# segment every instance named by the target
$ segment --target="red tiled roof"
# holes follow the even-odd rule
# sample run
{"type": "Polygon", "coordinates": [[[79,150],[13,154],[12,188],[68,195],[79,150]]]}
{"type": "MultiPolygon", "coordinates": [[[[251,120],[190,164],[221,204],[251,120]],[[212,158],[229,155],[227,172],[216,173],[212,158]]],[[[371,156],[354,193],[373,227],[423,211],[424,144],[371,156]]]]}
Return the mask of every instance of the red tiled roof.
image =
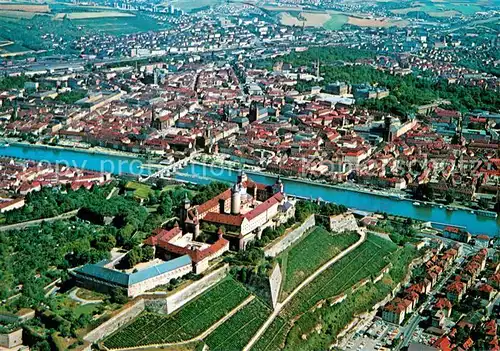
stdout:
{"type": "Polygon", "coordinates": [[[260,214],[266,211],[273,206],[279,203],[284,199],[284,195],[281,193],[276,193],[275,195],[260,204],[252,210],[245,214],[244,217],[249,221],[256,217],[260,214]]]}
{"type": "Polygon", "coordinates": [[[0,209],[2,209],[17,203],[20,202],[24,201],[24,198],[18,198],[16,199],[12,199],[14,200],[0,202],[0,209]]]}
{"type": "Polygon", "coordinates": [[[451,343],[448,337],[446,336],[444,336],[436,340],[432,346],[437,348],[442,351],[451,351],[451,343]]]}
{"type": "Polygon", "coordinates": [[[215,197],[202,204],[198,206],[198,211],[201,215],[202,214],[208,211],[212,208],[216,206],[218,206],[219,200],[222,199],[226,200],[230,198],[231,194],[231,189],[227,189],[227,190],[221,193],[215,197]]]}
{"type": "Polygon", "coordinates": [[[489,293],[493,291],[494,289],[493,287],[488,284],[483,284],[479,287],[479,291],[489,293]]]}
{"type": "Polygon", "coordinates": [[[492,275],[491,275],[489,279],[494,282],[498,284],[499,282],[500,284],[500,273],[496,273],[492,275]]]}
{"type": "Polygon", "coordinates": [[[153,231],[154,235],[145,240],[144,242],[146,245],[155,246],[159,244],[161,242],[167,242],[171,240],[171,239],[182,232],[182,230],[177,226],[175,226],[175,227],[169,230],[161,229],[163,228],[158,228],[153,231]]]}
{"type": "Polygon", "coordinates": [[[435,304],[434,307],[437,309],[446,309],[450,310],[452,308],[452,304],[451,303],[448,299],[444,298],[439,298],[435,304]]]}
{"type": "Polygon", "coordinates": [[[166,230],[159,228],[154,231],[157,234],[147,239],[143,242],[147,245],[158,246],[172,253],[179,255],[189,255],[194,263],[197,263],[206,258],[229,246],[229,241],[221,237],[216,242],[205,249],[201,250],[187,246],[179,246],[169,241],[176,236],[182,233],[182,230],[177,226],[170,230],[166,230]]]}
{"type": "Polygon", "coordinates": [[[237,215],[225,214],[213,212],[208,212],[203,219],[203,220],[208,222],[215,223],[224,224],[234,226],[241,226],[242,223],[244,219],[244,215],[237,215]]]}
{"type": "Polygon", "coordinates": [[[484,326],[486,334],[492,336],[496,336],[497,328],[497,324],[495,320],[493,319],[489,320],[491,321],[486,322],[484,326]]]}
{"type": "Polygon", "coordinates": [[[452,283],[446,288],[448,292],[452,292],[459,293],[463,292],[465,284],[457,281],[452,283]]]}

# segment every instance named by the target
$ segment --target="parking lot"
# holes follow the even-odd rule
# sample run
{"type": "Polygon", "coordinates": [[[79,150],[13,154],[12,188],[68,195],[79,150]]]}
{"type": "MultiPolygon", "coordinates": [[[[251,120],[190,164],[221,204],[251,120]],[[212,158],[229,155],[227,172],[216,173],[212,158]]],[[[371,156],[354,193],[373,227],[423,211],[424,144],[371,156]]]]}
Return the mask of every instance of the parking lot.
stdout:
{"type": "Polygon", "coordinates": [[[360,327],[347,343],[345,346],[345,350],[353,351],[370,350],[374,350],[379,351],[384,350],[388,350],[387,346],[394,344],[394,340],[400,333],[400,328],[384,321],[378,317],[375,317],[371,322],[366,324],[364,327],[360,327]]]}

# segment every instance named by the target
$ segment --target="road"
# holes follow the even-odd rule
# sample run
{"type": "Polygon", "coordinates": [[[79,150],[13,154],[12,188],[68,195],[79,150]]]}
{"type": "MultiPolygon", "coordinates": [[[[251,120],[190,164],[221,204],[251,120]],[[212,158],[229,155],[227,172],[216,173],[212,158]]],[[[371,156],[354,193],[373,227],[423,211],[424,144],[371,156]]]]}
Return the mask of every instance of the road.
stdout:
{"type": "MultiPolygon", "coordinates": [[[[410,318],[404,328],[403,335],[403,340],[398,346],[395,350],[398,351],[402,348],[407,347],[411,340],[412,335],[419,324],[423,318],[418,311],[422,311],[427,308],[430,304],[434,302],[434,295],[430,295],[426,302],[419,307],[410,318]]],[[[432,290],[433,292],[437,292],[441,290],[444,285],[450,278],[454,274],[457,267],[464,260],[458,258],[453,266],[449,271],[435,286],[432,290]]]]}
{"type": "Polygon", "coordinates": [[[21,229],[43,223],[44,222],[52,222],[57,220],[66,219],[73,217],[78,213],[79,209],[75,209],[77,210],[70,211],[51,218],[44,218],[18,223],[2,226],[0,227],[0,231],[6,231],[16,229],[21,229]]]}
{"type": "Polygon", "coordinates": [[[366,239],[366,233],[362,228],[357,232],[361,235],[358,241],[342,252],[327,262],[319,268],[312,274],[305,279],[302,283],[293,290],[283,302],[277,304],[273,312],[266,321],[243,349],[243,351],[249,351],[252,347],[267,329],[274,320],[278,315],[286,304],[290,302],[295,295],[302,289],[311,282],[318,276],[332,265],[341,259],[362,244],[366,239]]]}
{"type": "Polygon", "coordinates": [[[69,295],[70,298],[79,303],[82,305],[91,304],[95,304],[103,302],[103,300],[89,300],[78,297],[77,294],[79,290],[79,288],[76,288],[71,291],[69,295]]]}
{"type": "Polygon", "coordinates": [[[151,179],[153,178],[157,178],[162,176],[166,173],[175,172],[179,169],[180,169],[188,165],[190,161],[194,159],[199,153],[197,152],[193,152],[189,157],[182,159],[181,159],[170,165],[167,165],[163,167],[154,173],[141,180],[142,182],[146,182],[151,179]]]}

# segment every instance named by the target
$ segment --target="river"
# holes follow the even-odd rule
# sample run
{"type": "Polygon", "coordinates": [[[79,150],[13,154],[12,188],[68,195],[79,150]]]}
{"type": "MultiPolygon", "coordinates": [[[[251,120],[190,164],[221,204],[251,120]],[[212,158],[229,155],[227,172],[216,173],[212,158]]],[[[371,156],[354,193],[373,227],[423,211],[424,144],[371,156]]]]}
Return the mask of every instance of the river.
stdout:
{"type": "Polygon", "coordinates": [[[107,172],[117,175],[122,174],[127,174],[136,176],[149,174],[150,170],[142,168],[143,163],[140,158],[129,157],[122,155],[107,154],[79,149],[66,149],[48,146],[36,145],[18,144],[14,143],[9,146],[0,147],[0,156],[7,156],[22,159],[28,159],[42,162],[46,162],[78,168],[96,171],[107,172]]]}
{"type": "MultiPolygon", "coordinates": [[[[350,208],[373,212],[384,212],[395,215],[414,218],[420,220],[466,227],[468,231],[474,234],[486,234],[490,236],[496,236],[500,227],[500,222],[494,218],[479,216],[463,210],[448,211],[444,208],[434,207],[422,205],[418,206],[413,205],[412,201],[400,200],[384,196],[350,190],[343,190],[333,187],[308,181],[299,181],[291,179],[283,179],[285,193],[298,196],[316,199],[320,198],[324,200],[344,205],[350,208]]],[[[191,164],[179,172],[192,175],[196,177],[176,176],[180,179],[200,183],[205,183],[215,180],[234,182],[237,175],[237,171],[227,169],[214,166],[205,166],[197,164],[191,164]]],[[[250,178],[259,183],[270,184],[275,182],[276,177],[250,171],[246,171],[250,178]]]]}
{"type": "MultiPolygon", "coordinates": [[[[291,179],[283,179],[285,192],[292,195],[316,199],[318,198],[365,211],[380,212],[412,218],[420,220],[466,227],[472,234],[487,234],[491,236],[497,235],[500,227],[500,219],[478,216],[463,210],[448,211],[443,208],[424,206],[414,206],[411,201],[404,201],[374,194],[340,189],[307,181],[299,181],[291,179]]],[[[148,175],[150,171],[143,168],[141,159],[119,155],[111,155],[80,150],[63,149],[31,145],[14,144],[7,147],[0,147],[0,156],[4,156],[56,163],[97,171],[109,172],[117,175],[125,173],[135,175],[148,175]]],[[[197,164],[191,164],[179,172],[192,176],[177,175],[178,179],[203,184],[214,180],[234,182],[238,172],[214,166],[204,166],[197,164]]],[[[254,181],[266,184],[273,184],[276,177],[246,171],[254,181]]]]}

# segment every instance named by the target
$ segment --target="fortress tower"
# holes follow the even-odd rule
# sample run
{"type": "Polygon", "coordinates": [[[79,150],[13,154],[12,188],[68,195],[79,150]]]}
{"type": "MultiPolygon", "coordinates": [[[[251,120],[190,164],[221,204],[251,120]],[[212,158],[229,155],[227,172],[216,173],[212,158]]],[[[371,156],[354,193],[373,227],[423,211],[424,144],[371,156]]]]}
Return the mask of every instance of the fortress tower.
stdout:
{"type": "Polygon", "coordinates": [[[240,214],[241,206],[241,183],[236,183],[231,189],[231,213],[232,215],[236,215],[240,214]]]}

